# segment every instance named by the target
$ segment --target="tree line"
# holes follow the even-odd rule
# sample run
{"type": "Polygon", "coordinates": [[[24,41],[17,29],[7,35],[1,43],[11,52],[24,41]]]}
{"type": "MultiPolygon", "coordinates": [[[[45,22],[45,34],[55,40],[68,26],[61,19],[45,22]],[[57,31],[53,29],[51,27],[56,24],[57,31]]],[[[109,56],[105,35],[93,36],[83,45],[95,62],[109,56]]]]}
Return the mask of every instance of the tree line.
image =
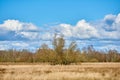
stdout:
{"type": "Polygon", "coordinates": [[[49,48],[47,44],[42,44],[40,48],[34,53],[31,52],[27,50],[23,49],[22,51],[12,50],[13,49],[9,50],[1,50],[0,53],[0,62],[28,62],[32,63],[39,62],[46,62],[52,64],[67,64],[83,62],[120,62],[120,53],[116,50],[100,51],[95,50],[91,45],[87,47],[82,50],[78,49],[77,46],[76,42],[71,42],[69,46],[67,47],[69,48],[65,48],[65,40],[63,36],[57,37],[57,35],[55,35],[52,42],[53,48],[54,49],[49,48]]]}

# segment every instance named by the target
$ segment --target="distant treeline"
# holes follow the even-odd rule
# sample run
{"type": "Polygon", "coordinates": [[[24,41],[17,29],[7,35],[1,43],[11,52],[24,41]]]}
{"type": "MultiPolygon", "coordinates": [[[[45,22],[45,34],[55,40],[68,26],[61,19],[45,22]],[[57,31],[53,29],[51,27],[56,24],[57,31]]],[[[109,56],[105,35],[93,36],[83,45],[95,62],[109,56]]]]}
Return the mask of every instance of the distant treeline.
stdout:
{"type": "Polygon", "coordinates": [[[52,40],[53,48],[54,49],[49,48],[47,44],[43,44],[35,53],[33,53],[27,50],[18,51],[16,50],[1,50],[0,53],[0,62],[29,62],[33,63],[38,62],[46,62],[52,64],[67,64],[83,62],[120,62],[120,53],[116,50],[100,51],[95,50],[93,47],[94,46],[89,46],[82,50],[82,51],[77,48],[77,46],[76,42],[71,42],[69,46],[67,47],[69,48],[65,48],[65,38],[64,40],[63,36],[58,37],[57,38],[55,34],[53,41],[52,40]]]}

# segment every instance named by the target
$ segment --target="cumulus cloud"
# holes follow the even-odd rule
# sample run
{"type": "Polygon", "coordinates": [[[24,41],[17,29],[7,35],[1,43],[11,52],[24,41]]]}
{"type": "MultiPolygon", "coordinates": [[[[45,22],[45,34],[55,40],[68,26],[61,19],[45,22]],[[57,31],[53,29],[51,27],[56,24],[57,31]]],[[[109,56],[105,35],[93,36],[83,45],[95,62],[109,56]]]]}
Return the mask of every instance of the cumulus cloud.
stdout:
{"type": "Polygon", "coordinates": [[[65,24],[61,24],[56,27],[58,28],[55,28],[55,31],[63,34],[65,37],[79,39],[120,39],[120,33],[119,35],[120,29],[120,14],[116,15],[108,14],[110,15],[107,15],[104,17],[105,18],[97,22],[92,22],[94,23],[87,22],[84,20],[82,20],[78,21],[76,25],[65,24]]]}
{"type": "Polygon", "coordinates": [[[101,20],[91,22],[93,23],[85,21],[84,19],[77,22],[76,25],[67,24],[63,23],[51,26],[51,25],[46,28],[48,29],[46,29],[42,27],[41,29],[35,25],[31,23],[20,22],[19,20],[7,20],[2,24],[0,24],[0,42],[5,41],[11,41],[11,44],[8,45],[7,42],[3,44],[4,43],[0,43],[0,49],[5,49],[10,48],[7,46],[12,46],[21,48],[24,46],[20,46],[21,44],[27,46],[23,48],[29,48],[33,49],[38,48],[38,46],[36,47],[34,46],[40,44],[45,41],[45,44],[48,41],[52,40],[53,37],[55,33],[63,34],[66,40],[69,40],[66,42],[69,42],[71,40],[76,40],[79,44],[84,46],[88,44],[92,44],[103,48],[108,47],[110,48],[111,47],[113,48],[111,45],[114,45],[114,48],[118,48],[120,47],[120,46],[116,44],[119,44],[120,36],[119,31],[120,33],[120,14],[116,15],[108,14],[101,20]],[[108,40],[111,40],[111,43],[103,43],[107,41],[109,42],[108,40]],[[101,44],[106,44],[104,45],[99,45],[101,44]],[[28,41],[27,43],[26,45],[26,41],[28,41]],[[32,44],[32,48],[30,47],[32,44]],[[17,41],[16,43],[14,42],[17,41]],[[39,41],[41,42],[36,42],[39,41]],[[31,43],[28,43],[29,42],[31,43]]]}
{"type": "Polygon", "coordinates": [[[31,23],[24,23],[17,20],[7,20],[5,21],[4,22],[4,23],[0,25],[0,29],[1,28],[12,31],[19,31],[24,30],[22,31],[27,30],[37,30],[38,28],[34,25],[31,23]]]}
{"type": "Polygon", "coordinates": [[[3,24],[0,24],[0,30],[1,30],[0,34],[1,38],[0,39],[3,40],[14,40],[12,41],[17,40],[28,40],[35,39],[39,30],[39,28],[33,24],[31,23],[24,23],[17,20],[6,20],[6,22],[5,20],[3,24]]]}
{"type": "Polygon", "coordinates": [[[120,14],[116,15],[108,14],[110,15],[106,15],[102,21],[100,21],[94,25],[93,26],[97,28],[97,30],[99,33],[101,39],[115,39],[119,40],[120,38],[120,33],[119,35],[120,29],[120,14]]]}
{"type": "Polygon", "coordinates": [[[61,33],[66,37],[70,38],[83,39],[95,38],[99,37],[99,35],[96,28],[92,26],[84,20],[80,20],[75,26],[68,24],[60,24],[56,31],[61,33]]]}
{"type": "Polygon", "coordinates": [[[38,39],[46,40],[50,40],[54,34],[55,33],[60,33],[64,35],[66,37],[64,38],[71,39],[120,39],[120,33],[119,35],[120,29],[120,14],[116,15],[108,14],[110,15],[106,15],[102,20],[97,22],[98,23],[94,22],[94,24],[91,23],[84,20],[81,20],[76,23],[76,25],[66,24],[61,24],[63,23],[54,26],[51,28],[49,28],[49,31],[43,30],[44,31],[40,31],[39,27],[38,27],[31,23],[27,23],[21,22],[17,20],[7,20],[3,22],[5,23],[1,24],[0,25],[0,30],[1,28],[0,36],[2,36],[2,38],[0,38],[0,40],[8,39],[9,41],[11,39],[15,40],[19,39],[20,40],[40,40],[38,39]]]}

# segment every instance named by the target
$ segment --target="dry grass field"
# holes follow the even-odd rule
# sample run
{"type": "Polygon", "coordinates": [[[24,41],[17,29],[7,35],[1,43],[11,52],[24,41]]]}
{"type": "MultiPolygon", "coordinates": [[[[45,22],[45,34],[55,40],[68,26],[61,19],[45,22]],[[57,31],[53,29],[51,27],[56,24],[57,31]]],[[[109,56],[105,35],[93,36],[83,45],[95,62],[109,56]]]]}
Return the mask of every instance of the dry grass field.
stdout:
{"type": "Polygon", "coordinates": [[[77,65],[71,64],[73,65],[56,65],[40,64],[36,64],[38,63],[32,64],[16,64],[18,63],[14,64],[8,64],[0,63],[0,80],[120,80],[120,63],[82,63],[77,65]]]}

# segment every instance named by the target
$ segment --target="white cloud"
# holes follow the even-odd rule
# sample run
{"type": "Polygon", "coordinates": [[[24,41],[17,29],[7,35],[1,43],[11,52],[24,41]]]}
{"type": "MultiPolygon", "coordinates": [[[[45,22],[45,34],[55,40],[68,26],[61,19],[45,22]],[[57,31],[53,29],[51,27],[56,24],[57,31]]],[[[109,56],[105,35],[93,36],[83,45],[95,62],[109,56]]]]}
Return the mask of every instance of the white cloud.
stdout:
{"type": "Polygon", "coordinates": [[[119,13],[116,18],[115,20],[115,24],[116,23],[120,24],[120,13],[119,13]]]}
{"type": "Polygon", "coordinates": [[[79,37],[84,38],[91,38],[95,37],[95,38],[99,37],[99,35],[95,27],[92,26],[84,20],[82,20],[78,22],[75,27],[74,30],[75,35],[79,35],[79,37]]]}
{"type": "Polygon", "coordinates": [[[116,15],[109,14],[104,17],[104,21],[109,20],[115,20],[116,19],[116,15]]]}
{"type": "Polygon", "coordinates": [[[12,42],[11,44],[12,46],[21,47],[29,47],[29,44],[28,44],[24,42],[12,42]]]}
{"type": "Polygon", "coordinates": [[[60,24],[59,27],[58,26],[56,30],[55,28],[56,31],[61,33],[66,37],[71,38],[69,37],[82,39],[87,38],[94,38],[92,37],[96,38],[100,36],[99,35],[96,29],[84,20],[80,20],[75,26],[68,24],[60,24]]]}
{"type": "Polygon", "coordinates": [[[120,39],[120,33],[119,35],[120,29],[120,21],[119,23],[120,17],[119,18],[120,14],[116,15],[118,16],[114,15],[110,14],[111,15],[106,15],[103,21],[103,22],[98,23],[98,24],[94,26],[99,27],[98,30],[100,35],[101,35],[101,38],[105,39],[103,38],[110,39],[120,39]],[[101,25],[101,24],[102,24],[103,25],[101,25]],[[100,26],[99,26],[99,25],[100,25],[100,26]]]}
{"type": "Polygon", "coordinates": [[[120,29],[120,14],[116,15],[118,16],[110,14],[108,15],[106,15],[103,20],[96,22],[98,23],[94,22],[93,22],[94,24],[87,22],[84,20],[77,21],[79,22],[75,25],[74,26],[69,24],[62,24],[58,25],[55,29],[56,32],[62,33],[65,37],[70,38],[85,39],[94,39],[92,38],[99,39],[118,39],[116,40],[120,39],[120,33],[119,35],[120,29]]]}
{"type": "Polygon", "coordinates": [[[21,36],[29,39],[30,40],[38,40],[40,35],[39,32],[19,32],[19,36],[20,34],[21,36]]]}
{"type": "Polygon", "coordinates": [[[7,30],[14,31],[27,30],[37,30],[38,28],[34,25],[31,23],[24,23],[17,20],[7,20],[5,21],[4,22],[4,23],[0,25],[0,28],[6,29],[7,30]]]}
{"type": "Polygon", "coordinates": [[[26,49],[31,51],[34,52],[44,43],[49,45],[48,46],[52,47],[51,46],[51,42],[49,41],[45,41],[39,40],[41,41],[0,41],[0,50],[5,50],[14,49],[19,50],[26,49]]]}
{"type": "Polygon", "coordinates": [[[21,40],[21,38],[24,39],[33,40],[37,38],[39,34],[39,28],[33,24],[31,23],[27,23],[21,22],[17,20],[6,20],[6,22],[5,20],[3,24],[0,24],[0,31],[1,29],[0,35],[4,36],[2,37],[7,37],[5,36],[9,37],[5,39],[12,38],[13,38],[14,41],[14,39],[21,40]]]}
{"type": "MultiPolygon", "coordinates": [[[[120,14],[116,15],[108,14],[110,15],[106,15],[103,19],[98,21],[99,22],[93,22],[93,23],[85,21],[84,19],[77,22],[76,25],[74,25],[62,23],[51,27],[51,25],[46,28],[48,29],[46,29],[42,27],[42,30],[40,30],[40,28],[31,23],[27,23],[21,22],[17,20],[7,20],[2,24],[0,24],[0,42],[5,40],[8,41],[8,42],[3,44],[4,43],[0,43],[0,49],[6,49],[13,48],[10,46],[17,47],[21,48],[23,47],[20,45],[22,45],[26,46],[22,48],[24,48],[28,48],[33,49],[37,48],[34,46],[39,44],[37,43],[41,43],[36,41],[41,41],[41,42],[45,41],[45,43],[53,38],[55,32],[56,33],[60,33],[64,35],[65,39],[72,40],[83,40],[81,39],[85,40],[80,42],[81,43],[80,45],[82,45],[84,46],[88,44],[95,44],[95,45],[99,44],[104,44],[108,45],[107,43],[101,42],[101,43],[96,40],[112,40],[111,43],[108,43],[112,46],[107,46],[103,45],[100,47],[104,46],[107,47],[116,46],[118,47],[113,47],[118,49],[120,46],[116,44],[117,43],[119,44],[120,36],[120,14]],[[92,40],[94,39],[97,41],[84,41],[87,40],[92,40]],[[25,41],[30,41],[30,43],[25,43],[25,41]],[[9,44],[8,43],[11,40],[13,42],[9,44]],[[113,46],[113,42],[116,42],[114,45],[113,46]],[[16,44],[14,41],[17,41],[16,44]],[[33,41],[35,41],[35,42],[36,43],[32,42],[33,41]],[[22,41],[24,42],[21,42],[22,41]]],[[[77,41],[78,43],[79,43],[79,41],[77,41]]]]}
{"type": "Polygon", "coordinates": [[[31,23],[24,23],[17,20],[7,20],[3,22],[5,23],[1,24],[0,25],[0,29],[3,31],[1,32],[0,33],[1,34],[5,34],[3,35],[7,36],[7,34],[11,34],[12,32],[12,37],[14,36],[15,39],[19,37],[23,38],[24,40],[24,38],[30,40],[40,40],[38,39],[48,40],[52,39],[52,37],[54,34],[54,32],[60,33],[64,35],[66,37],[64,38],[72,39],[70,38],[75,39],[120,39],[120,33],[119,35],[120,29],[120,14],[116,15],[109,14],[104,17],[102,21],[98,21],[98,23],[93,22],[95,23],[93,24],[89,22],[84,21],[86,20],[82,20],[78,21],[76,25],[66,24],[60,24],[55,26],[57,27],[53,27],[46,30],[50,30],[48,31],[44,30],[42,31],[41,32],[39,28],[31,23]]]}
{"type": "Polygon", "coordinates": [[[115,45],[107,44],[109,45],[99,46],[95,47],[99,50],[103,50],[101,51],[106,50],[116,50],[120,52],[119,48],[120,50],[120,46],[116,45],[115,45]]]}

